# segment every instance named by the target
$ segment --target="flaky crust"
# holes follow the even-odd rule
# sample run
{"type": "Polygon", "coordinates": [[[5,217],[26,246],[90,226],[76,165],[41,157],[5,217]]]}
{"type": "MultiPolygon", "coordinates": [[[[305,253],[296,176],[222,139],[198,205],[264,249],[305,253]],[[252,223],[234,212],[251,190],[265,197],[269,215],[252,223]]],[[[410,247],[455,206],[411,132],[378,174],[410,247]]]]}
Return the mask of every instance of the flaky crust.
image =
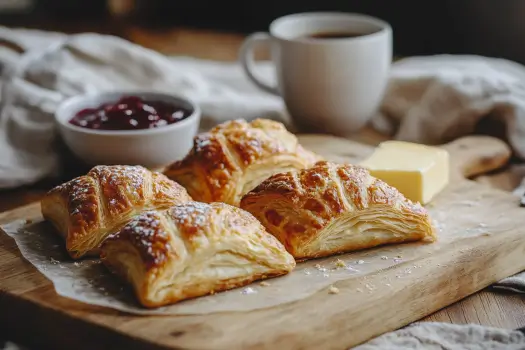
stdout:
{"type": "Polygon", "coordinates": [[[41,201],[41,209],[43,217],[54,225],[59,233],[66,241],[66,249],[72,258],[79,258],[85,255],[96,255],[100,244],[110,233],[114,232],[127,222],[130,218],[144,210],[168,208],[176,204],[188,202],[192,200],[183,187],[158,172],[152,172],[141,166],[130,166],[117,165],[113,166],[97,166],[93,168],[85,175],[76,178],[52,189],[41,201]]]}
{"type": "Polygon", "coordinates": [[[207,132],[197,135],[194,140],[194,146],[187,156],[182,160],[174,163],[165,170],[165,174],[185,187],[194,199],[203,202],[221,202],[238,206],[241,197],[265,179],[273,174],[294,169],[300,169],[311,166],[321,158],[303,148],[293,134],[289,133],[281,123],[264,119],[258,119],[249,123],[243,120],[234,120],[219,125],[207,132]]]}
{"type": "Polygon", "coordinates": [[[373,247],[384,244],[421,240],[434,241],[436,237],[428,212],[419,204],[410,202],[398,190],[375,178],[363,167],[347,164],[338,164],[322,161],[311,168],[277,174],[266,180],[242,198],[240,207],[248,211],[261,221],[268,231],[277,237],[294,257],[298,259],[314,258],[349,251],[373,247]]]}
{"type": "Polygon", "coordinates": [[[246,285],[255,280],[285,274],[295,268],[295,261],[278,240],[267,232],[261,224],[250,214],[238,208],[222,203],[211,203],[189,202],[163,211],[148,211],[135,218],[118,232],[107,239],[101,247],[101,259],[108,268],[132,284],[136,295],[141,304],[146,307],[156,307],[171,304],[183,300],[246,285]]]}

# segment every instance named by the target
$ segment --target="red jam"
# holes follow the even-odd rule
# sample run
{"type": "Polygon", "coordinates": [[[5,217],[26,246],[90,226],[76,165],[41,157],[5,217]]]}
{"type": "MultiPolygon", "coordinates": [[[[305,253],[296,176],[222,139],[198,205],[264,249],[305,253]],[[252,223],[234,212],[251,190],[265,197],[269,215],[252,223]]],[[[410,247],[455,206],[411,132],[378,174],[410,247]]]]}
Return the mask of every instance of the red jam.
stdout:
{"type": "Polygon", "coordinates": [[[160,127],[178,122],[187,118],[191,115],[192,111],[176,105],[161,101],[146,101],[139,97],[133,96],[125,96],[115,103],[110,103],[104,104],[97,108],[89,108],[79,111],[69,122],[74,125],[85,128],[103,130],[132,130],[154,128],[160,127]]]}

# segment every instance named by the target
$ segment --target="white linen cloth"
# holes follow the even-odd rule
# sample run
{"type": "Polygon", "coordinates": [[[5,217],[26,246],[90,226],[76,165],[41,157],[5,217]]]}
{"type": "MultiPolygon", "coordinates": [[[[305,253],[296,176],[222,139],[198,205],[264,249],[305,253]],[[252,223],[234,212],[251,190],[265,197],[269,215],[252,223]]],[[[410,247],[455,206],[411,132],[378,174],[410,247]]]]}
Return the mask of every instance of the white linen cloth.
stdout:
{"type": "Polygon", "coordinates": [[[520,350],[525,349],[525,336],[521,330],[511,330],[480,326],[472,324],[466,325],[459,325],[443,323],[427,322],[422,322],[413,324],[397,331],[388,333],[374,339],[360,346],[355,347],[354,350],[471,350],[520,350]]]}
{"type": "MultiPolygon", "coordinates": [[[[53,114],[59,103],[69,96],[81,93],[118,89],[136,89],[166,91],[190,97],[200,104],[204,113],[203,128],[229,119],[265,117],[280,120],[293,129],[280,98],[262,92],[248,82],[238,65],[191,59],[186,57],[170,58],[115,37],[93,34],[69,35],[29,30],[16,30],[0,27],[0,188],[10,188],[33,183],[54,173],[58,168],[59,158],[53,147],[55,132],[53,114]]],[[[518,156],[525,159],[525,67],[508,61],[471,56],[433,56],[404,59],[393,65],[389,84],[380,113],[372,119],[372,126],[399,139],[425,143],[440,143],[473,131],[479,120],[490,115],[506,124],[508,141],[518,156]]],[[[430,323],[416,325],[379,337],[364,345],[360,349],[512,349],[525,348],[525,336],[517,331],[501,330],[473,325],[461,326],[430,323]]],[[[496,286],[525,293],[525,276],[518,275],[503,281],[496,286]]],[[[261,75],[273,80],[272,66],[266,63],[260,65],[261,75]]]]}
{"type": "Polygon", "coordinates": [[[406,58],[395,63],[391,72],[390,83],[382,104],[381,112],[372,122],[376,129],[391,134],[397,139],[421,143],[438,144],[473,132],[480,120],[486,117],[501,121],[506,127],[506,135],[510,144],[519,158],[525,159],[525,66],[507,60],[474,56],[435,55],[437,56],[406,58]]]}

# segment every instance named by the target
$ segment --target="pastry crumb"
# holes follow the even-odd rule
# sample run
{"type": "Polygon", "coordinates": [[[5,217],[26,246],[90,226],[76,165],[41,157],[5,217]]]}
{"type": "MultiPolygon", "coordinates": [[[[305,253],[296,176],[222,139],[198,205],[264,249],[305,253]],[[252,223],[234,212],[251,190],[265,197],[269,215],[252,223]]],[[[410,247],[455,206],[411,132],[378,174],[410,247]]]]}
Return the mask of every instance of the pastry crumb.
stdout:
{"type": "Polygon", "coordinates": [[[314,267],[316,269],[321,272],[323,272],[327,271],[327,268],[324,267],[319,264],[315,264],[314,267]]]}
{"type": "Polygon", "coordinates": [[[357,288],[356,291],[360,293],[364,292],[363,291],[361,288],[357,288]]]}
{"type": "Polygon", "coordinates": [[[402,255],[397,255],[396,258],[401,259],[402,257],[402,255]]]}
{"type": "Polygon", "coordinates": [[[330,294],[338,294],[340,291],[337,287],[333,286],[330,286],[329,291],[330,294]]]}
{"type": "Polygon", "coordinates": [[[26,219],[25,222],[26,224],[30,224],[34,222],[33,221],[32,219],[26,219]]]}
{"type": "Polygon", "coordinates": [[[271,284],[269,282],[263,281],[259,283],[261,284],[260,285],[264,287],[270,286],[271,284]]]}
{"type": "Polygon", "coordinates": [[[346,267],[346,263],[342,260],[341,259],[337,259],[335,262],[335,264],[337,267],[341,267],[342,268],[346,267]]]}
{"type": "Polygon", "coordinates": [[[386,256],[381,256],[381,259],[384,260],[388,260],[388,257],[386,256]]]}
{"type": "Polygon", "coordinates": [[[356,263],[360,265],[363,264],[364,264],[364,260],[358,260],[356,263]]]}

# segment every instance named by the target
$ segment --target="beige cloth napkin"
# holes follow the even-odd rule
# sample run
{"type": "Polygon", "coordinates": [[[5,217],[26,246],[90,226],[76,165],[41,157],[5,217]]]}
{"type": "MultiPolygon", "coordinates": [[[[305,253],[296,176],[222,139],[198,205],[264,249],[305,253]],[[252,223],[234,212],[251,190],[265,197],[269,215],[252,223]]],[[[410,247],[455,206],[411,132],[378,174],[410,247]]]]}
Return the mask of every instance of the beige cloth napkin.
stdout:
{"type": "MultiPolygon", "coordinates": [[[[55,135],[53,113],[59,103],[68,96],[88,92],[118,89],[142,89],[172,92],[190,97],[199,102],[205,115],[202,128],[228,119],[268,117],[283,121],[292,128],[281,99],[261,92],[248,82],[237,64],[210,62],[181,57],[169,58],[118,38],[93,34],[67,36],[62,34],[25,30],[12,30],[0,26],[0,188],[10,188],[32,183],[58,170],[59,159],[52,145],[55,135]]],[[[426,143],[440,143],[472,131],[479,120],[489,115],[500,119],[507,127],[507,135],[510,143],[518,155],[525,159],[525,108],[524,104],[525,68],[510,62],[479,57],[435,56],[402,60],[393,66],[391,80],[380,114],[371,121],[375,127],[398,138],[426,143]]],[[[470,325],[466,326],[426,323],[412,326],[380,337],[361,347],[361,349],[508,349],[525,348],[524,336],[518,332],[470,325]]],[[[497,285],[525,292],[525,278],[518,275],[497,285]]],[[[259,66],[260,74],[273,79],[271,64],[266,63],[259,66]]]]}
{"type": "Polygon", "coordinates": [[[378,130],[390,134],[399,139],[415,142],[435,144],[442,143],[473,132],[480,121],[487,117],[501,122],[506,128],[506,135],[511,146],[520,158],[525,159],[525,66],[507,60],[474,56],[435,55],[437,56],[406,58],[395,63],[391,73],[390,83],[381,107],[381,113],[371,121],[378,130]]]}
{"type": "Polygon", "coordinates": [[[512,350],[525,349],[525,335],[520,330],[508,330],[489,327],[484,327],[477,325],[459,325],[440,323],[427,322],[413,324],[397,331],[388,333],[374,339],[360,346],[355,347],[354,350],[402,350],[413,349],[436,350],[512,350]]]}

